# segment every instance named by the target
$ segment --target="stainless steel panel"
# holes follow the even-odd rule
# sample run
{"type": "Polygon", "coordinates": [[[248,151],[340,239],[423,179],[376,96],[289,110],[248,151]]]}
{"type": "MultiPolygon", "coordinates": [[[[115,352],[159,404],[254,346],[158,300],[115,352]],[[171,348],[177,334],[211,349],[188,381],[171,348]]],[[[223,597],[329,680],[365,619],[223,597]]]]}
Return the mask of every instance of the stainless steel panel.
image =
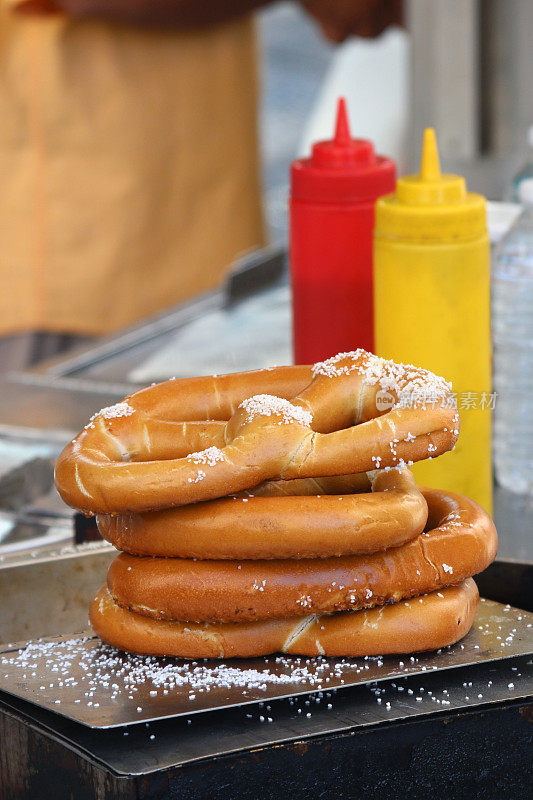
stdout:
{"type": "Polygon", "coordinates": [[[411,151],[413,166],[419,161],[423,127],[432,126],[437,129],[439,146],[443,157],[451,155],[459,159],[472,159],[479,151],[479,28],[478,20],[479,0],[447,0],[441,3],[430,0],[411,0],[408,4],[408,25],[411,35],[412,124],[411,151]]]}
{"type": "Polygon", "coordinates": [[[83,384],[74,386],[71,382],[64,385],[59,381],[48,378],[31,378],[21,375],[0,381],[0,436],[11,438],[19,441],[55,443],[56,447],[62,446],[85,425],[90,416],[104,406],[110,405],[123,397],[127,390],[124,386],[117,387],[99,386],[97,382],[83,384]]]}
{"type": "Polygon", "coordinates": [[[12,552],[0,554],[0,594],[2,605],[0,617],[0,641],[5,643],[60,633],[64,634],[85,628],[87,624],[89,602],[104,581],[109,564],[117,553],[108,543],[98,542],[77,546],[61,544],[72,537],[71,529],[52,528],[46,534],[33,540],[34,549],[22,551],[18,548],[12,552]],[[59,536],[53,541],[54,530],[59,536]],[[41,545],[51,539],[53,543],[41,545]]]}
{"type": "Polygon", "coordinates": [[[531,45],[533,26],[533,3],[529,0],[448,0],[442,3],[431,0],[407,0],[407,17],[411,38],[412,107],[410,139],[410,170],[418,169],[422,129],[428,125],[436,126],[441,156],[445,170],[464,174],[470,187],[494,199],[502,199],[512,175],[527,154],[526,132],[533,123],[533,96],[530,85],[533,68],[533,49],[531,45]]]}
{"type": "Polygon", "coordinates": [[[481,7],[483,27],[483,41],[485,116],[489,140],[487,144],[491,150],[498,154],[512,154],[524,158],[527,149],[526,132],[533,123],[533,93],[531,89],[531,80],[533,73],[533,3],[529,0],[481,0],[481,7]]]}

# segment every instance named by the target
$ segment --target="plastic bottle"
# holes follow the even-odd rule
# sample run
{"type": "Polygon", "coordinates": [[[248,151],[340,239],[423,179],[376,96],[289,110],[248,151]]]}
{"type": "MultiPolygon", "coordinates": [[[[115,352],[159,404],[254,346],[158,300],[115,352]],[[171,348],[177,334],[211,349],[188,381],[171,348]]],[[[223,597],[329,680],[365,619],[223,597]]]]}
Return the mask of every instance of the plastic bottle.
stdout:
{"type": "Polygon", "coordinates": [[[395,183],[395,165],[391,159],[376,155],[371,142],[351,138],[345,104],[342,98],[339,102],[334,140],[315,142],[310,158],[294,161],[291,169],[290,230],[290,262],[293,297],[293,333],[295,363],[312,363],[338,353],[361,347],[374,350],[373,312],[372,248],[375,202],[377,197],[393,191],[395,183]]]}
{"type": "Polygon", "coordinates": [[[528,160],[514,177],[512,183],[509,199],[513,202],[520,202],[520,188],[521,184],[524,180],[533,179],[533,125],[528,129],[527,138],[529,149],[529,158],[528,160]]]}
{"type": "Polygon", "coordinates": [[[494,455],[496,476],[500,484],[512,491],[533,494],[533,419],[531,401],[533,397],[533,177],[522,181],[519,188],[519,198],[525,206],[524,211],[498,245],[494,260],[492,288],[492,330],[494,350],[494,387],[496,395],[494,422],[494,455]]]}
{"type": "Polygon", "coordinates": [[[490,263],[485,200],[481,195],[467,193],[464,179],[459,176],[441,174],[434,130],[425,131],[420,173],[399,179],[395,195],[378,200],[376,212],[375,251],[374,260],[375,292],[376,352],[380,355],[425,367],[451,381],[457,398],[461,421],[461,434],[455,450],[436,459],[415,464],[412,469],[419,484],[456,491],[475,499],[490,513],[492,508],[491,431],[490,263]]]}

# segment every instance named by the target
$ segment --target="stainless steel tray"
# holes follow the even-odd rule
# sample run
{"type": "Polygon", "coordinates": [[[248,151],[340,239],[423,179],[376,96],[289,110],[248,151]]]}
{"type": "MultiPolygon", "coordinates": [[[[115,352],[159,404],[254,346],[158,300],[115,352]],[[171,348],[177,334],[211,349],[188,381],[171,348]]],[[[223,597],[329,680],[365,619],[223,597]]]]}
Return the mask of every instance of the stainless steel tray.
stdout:
{"type": "Polygon", "coordinates": [[[0,563],[6,554],[16,551],[31,550],[45,544],[73,541],[75,512],[63,503],[56,491],[53,482],[54,465],[58,452],[57,445],[34,442],[27,440],[16,441],[0,437],[0,563]]]}
{"type": "MultiPolygon", "coordinates": [[[[411,721],[430,716],[433,722],[427,724],[425,735],[433,740],[433,746],[441,755],[443,729],[459,714],[462,720],[464,742],[466,726],[475,740],[484,711],[491,711],[492,724],[504,724],[496,708],[501,707],[503,716],[512,704],[521,713],[526,714],[533,691],[532,659],[525,656],[450,670],[443,674],[439,671],[383,682],[376,686],[365,684],[350,688],[319,693],[189,716],[166,719],[151,723],[105,729],[90,728],[4,693],[0,693],[0,706],[27,720],[32,729],[49,731],[58,747],[85,754],[90,760],[121,776],[146,775],[148,779],[156,773],[202,761],[208,769],[220,763],[221,757],[238,753],[242,763],[249,751],[254,762],[265,765],[267,747],[289,745],[298,757],[307,752],[312,740],[321,741],[330,755],[336,737],[351,736],[373,727],[380,738],[392,724],[411,721]]],[[[373,737],[367,745],[379,742],[373,737]]],[[[394,724],[394,735],[398,736],[398,730],[394,724]]]]}
{"type": "Polygon", "coordinates": [[[271,246],[247,254],[237,261],[226,282],[218,288],[146,320],[120,333],[80,348],[74,352],[46,362],[16,379],[29,385],[45,385],[52,380],[58,385],[88,392],[107,390],[122,395],[141,385],[173,376],[182,377],[194,375],[237,371],[271,365],[273,359],[279,363],[291,363],[290,303],[286,254],[281,246],[271,246]],[[167,372],[164,359],[157,358],[153,375],[140,367],[168,347],[171,355],[167,372]],[[222,339],[223,347],[215,358],[216,350],[222,339]],[[241,347],[244,338],[247,348],[241,347]],[[263,324],[258,325],[258,316],[263,324]]]}
{"type": "MultiPolygon", "coordinates": [[[[280,346],[286,356],[280,360],[290,361],[290,304],[277,301],[283,321],[283,334],[278,323],[273,324],[269,312],[272,294],[287,284],[286,255],[282,247],[274,246],[248,254],[238,262],[224,285],[155,316],[117,334],[96,341],[24,372],[13,372],[0,377],[0,435],[63,444],[80,430],[90,416],[104,406],[111,405],[141,385],[133,376],[140,366],[170,346],[169,377],[213,371],[212,349],[205,337],[202,351],[195,351],[193,329],[201,329],[211,321],[213,339],[222,339],[237,327],[253,324],[255,340],[251,343],[252,331],[239,329],[238,341],[246,340],[248,348],[239,355],[227,353],[226,371],[233,371],[272,362],[272,358],[278,360],[280,346]],[[182,336],[193,336],[193,344],[187,348],[188,363],[173,360],[183,351],[174,343],[182,336]],[[265,313],[265,330],[259,330],[253,313],[245,311],[248,303],[259,304],[265,313]],[[238,358],[249,359],[255,344],[257,357],[243,363],[238,358]]],[[[222,372],[222,364],[217,362],[215,371],[222,372]]]]}
{"type": "Polygon", "coordinates": [[[385,681],[533,654],[533,614],[486,600],[481,602],[474,628],[463,641],[440,652],[399,657],[344,659],[277,657],[232,661],[222,664],[211,661],[185,662],[180,660],[133,657],[103,645],[97,637],[81,634],[68,637],[54,637],[11,647],[0,654],[0,690],[93,728],[108,728],[183,716],[278,699],[385,681]]]}

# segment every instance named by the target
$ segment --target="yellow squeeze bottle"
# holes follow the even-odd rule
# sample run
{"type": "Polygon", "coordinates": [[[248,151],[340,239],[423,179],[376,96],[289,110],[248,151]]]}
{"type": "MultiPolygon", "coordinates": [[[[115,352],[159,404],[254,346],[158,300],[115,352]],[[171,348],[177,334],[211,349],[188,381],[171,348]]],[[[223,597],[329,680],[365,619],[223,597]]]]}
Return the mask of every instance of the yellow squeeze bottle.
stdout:
{"type": "Polygon", "coordinates": [[[477,500],[490,514],[492,509],[491,419],[490,278],[490,255],[486,221],[486,205],[483,196],[467,192],[464,179],[460,176],[441,174],[434,130],[426,129],[424,137],[420,173],[398,179],[396,193],[382,198],[377,201],[374,247],[374,297],[376,354],[424,367],[452,382],[460,413],[461,433],[455,450],[434,460],[420,462],[412,467],[419,485],[456,491],[477,500]]]}

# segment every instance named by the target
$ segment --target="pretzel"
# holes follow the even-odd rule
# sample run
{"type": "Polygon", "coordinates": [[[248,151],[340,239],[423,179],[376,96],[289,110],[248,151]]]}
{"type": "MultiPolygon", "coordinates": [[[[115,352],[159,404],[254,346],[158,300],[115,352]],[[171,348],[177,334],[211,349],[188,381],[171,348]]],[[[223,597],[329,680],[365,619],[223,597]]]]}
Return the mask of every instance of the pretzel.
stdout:
{"type": "Polygon", "coordinates": [[[87,513],[103,513],[156,510],[212,499],[251,488],[266,480],[306,478],[364,472],[438,456],[454,446],[458,433],[459,417],[448,383],[428,371],[382,359],[361,350],[340,355],[312,367],[291,367],[201,379],[166,382],[131,395],[122,402],[100,412],[62,452],[56,466],[56,486],[65,501],[87,513]]]}
{"type": "Polygon", "coordinates": [[[441,648],[450,645],[463,638],[472,626],[479,603],[479,595],[474,581],[470,579],[458,585],[405,602],[356,612],[347,612],[326,616],[311,615],[289,620],[271,620],[247,623],[219,623],[198,625],[179,622],[161,622],[124,609],[117,605],[104,586],[91,603],[90,620],[93,628],[104,641],[125,651],[162,656],[174,656],[188,659],[209,658],[254,657],[277,652],[308,656],[354,657],[416,652],[441,648]]]}
{"type": "Polygon", "coordinates": [[[336,558],[239,561],[204,561],[174,558],[145,558],[122,553],[110,564],[107,583],[110,593],[119,605],[141,614],[161,620],[178,620],[192,622],[234,622],[298,617],[303,614],[327,614],[350,609],[355,610],[397,601],[437,590],[464,580],[486,568],[496,556],[497,534],[492,520],[478,504],[458,494],[433,490],[423,490],[429,510],[427,531],[401,546],[372,554],[336,558]]]}
{"type": "Polygon", "coordinates": [[[335,479],[306,479],[266,484],[242,495],[161,511],[97,516],[99,532],[118,549],[137,555],[208,559],[263,559],[320,558],[373,552],[400,545],[418,535],[424,528],[427,518],[427,504],[408,469],[393,469],[348,477],[343,482],[335,479]],[[346,494],[342,490],[354,491],[362,485],[362,477],[372,493],[346,494]]]}

